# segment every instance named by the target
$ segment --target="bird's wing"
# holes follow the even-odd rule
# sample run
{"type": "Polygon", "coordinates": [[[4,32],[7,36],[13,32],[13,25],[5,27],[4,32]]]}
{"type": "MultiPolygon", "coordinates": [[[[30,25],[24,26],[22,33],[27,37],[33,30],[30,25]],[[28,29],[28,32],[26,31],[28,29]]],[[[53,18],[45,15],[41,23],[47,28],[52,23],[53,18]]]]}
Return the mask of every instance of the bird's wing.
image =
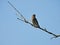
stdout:
{"type": "Polygon", "coordinates": [[[38,25],[39,25],[37,19],[35,17],[35,24],[38,25]]]}

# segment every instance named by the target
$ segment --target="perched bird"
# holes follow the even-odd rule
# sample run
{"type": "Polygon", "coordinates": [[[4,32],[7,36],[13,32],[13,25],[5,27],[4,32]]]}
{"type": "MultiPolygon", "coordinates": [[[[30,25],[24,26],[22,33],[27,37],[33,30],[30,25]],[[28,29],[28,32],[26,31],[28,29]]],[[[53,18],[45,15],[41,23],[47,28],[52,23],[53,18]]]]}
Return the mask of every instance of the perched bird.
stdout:
{"type": "Polygon", "coordinates": [[[32,23],[34,27],[39,28],[40,28],[40,27],[36,18],[36,15],[34,13],[32,16],[32,23]]]}

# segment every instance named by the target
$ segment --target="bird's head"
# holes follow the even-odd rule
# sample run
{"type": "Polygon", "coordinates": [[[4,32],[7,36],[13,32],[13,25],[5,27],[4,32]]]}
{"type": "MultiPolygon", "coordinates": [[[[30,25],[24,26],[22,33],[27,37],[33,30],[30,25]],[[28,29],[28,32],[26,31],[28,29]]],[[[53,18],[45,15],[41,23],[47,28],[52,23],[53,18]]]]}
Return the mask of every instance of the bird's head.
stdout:
{"type": "Polygon", "coordinates": [[[37,15],[33,14],[34,17],[37,15]]]}
{"type": "Polygon", "coordinates": [[[35,19],[36,17],[36,15],[34,13],[32,16],[32,19],[35,19]]]}

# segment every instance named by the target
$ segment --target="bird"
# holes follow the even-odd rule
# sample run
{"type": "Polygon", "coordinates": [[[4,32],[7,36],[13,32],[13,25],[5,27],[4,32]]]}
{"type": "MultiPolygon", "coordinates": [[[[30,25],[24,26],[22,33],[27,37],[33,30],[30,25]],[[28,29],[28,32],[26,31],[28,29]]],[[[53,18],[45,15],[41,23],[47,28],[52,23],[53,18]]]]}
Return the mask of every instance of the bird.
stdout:
{"type": "Polygon", "coordinates": [[[39,28],[40,28],[40,27],[35,14],[33,14],[32,17],[32,23],[34,27],[39,28]]]}

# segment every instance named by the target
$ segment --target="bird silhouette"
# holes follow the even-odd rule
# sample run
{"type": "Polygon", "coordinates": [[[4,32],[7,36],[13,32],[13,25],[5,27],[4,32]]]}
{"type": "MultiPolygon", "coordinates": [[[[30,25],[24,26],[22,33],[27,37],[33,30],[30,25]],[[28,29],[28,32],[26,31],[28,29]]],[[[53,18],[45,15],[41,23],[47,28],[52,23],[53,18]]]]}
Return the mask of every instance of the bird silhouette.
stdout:
{"type": "Polygon", "coordinates": [[[36,18],[36,15],[34,13],[32,16],[32,23],[34,27],[39,28],[40,28],[40,27],[36,18]]]}

